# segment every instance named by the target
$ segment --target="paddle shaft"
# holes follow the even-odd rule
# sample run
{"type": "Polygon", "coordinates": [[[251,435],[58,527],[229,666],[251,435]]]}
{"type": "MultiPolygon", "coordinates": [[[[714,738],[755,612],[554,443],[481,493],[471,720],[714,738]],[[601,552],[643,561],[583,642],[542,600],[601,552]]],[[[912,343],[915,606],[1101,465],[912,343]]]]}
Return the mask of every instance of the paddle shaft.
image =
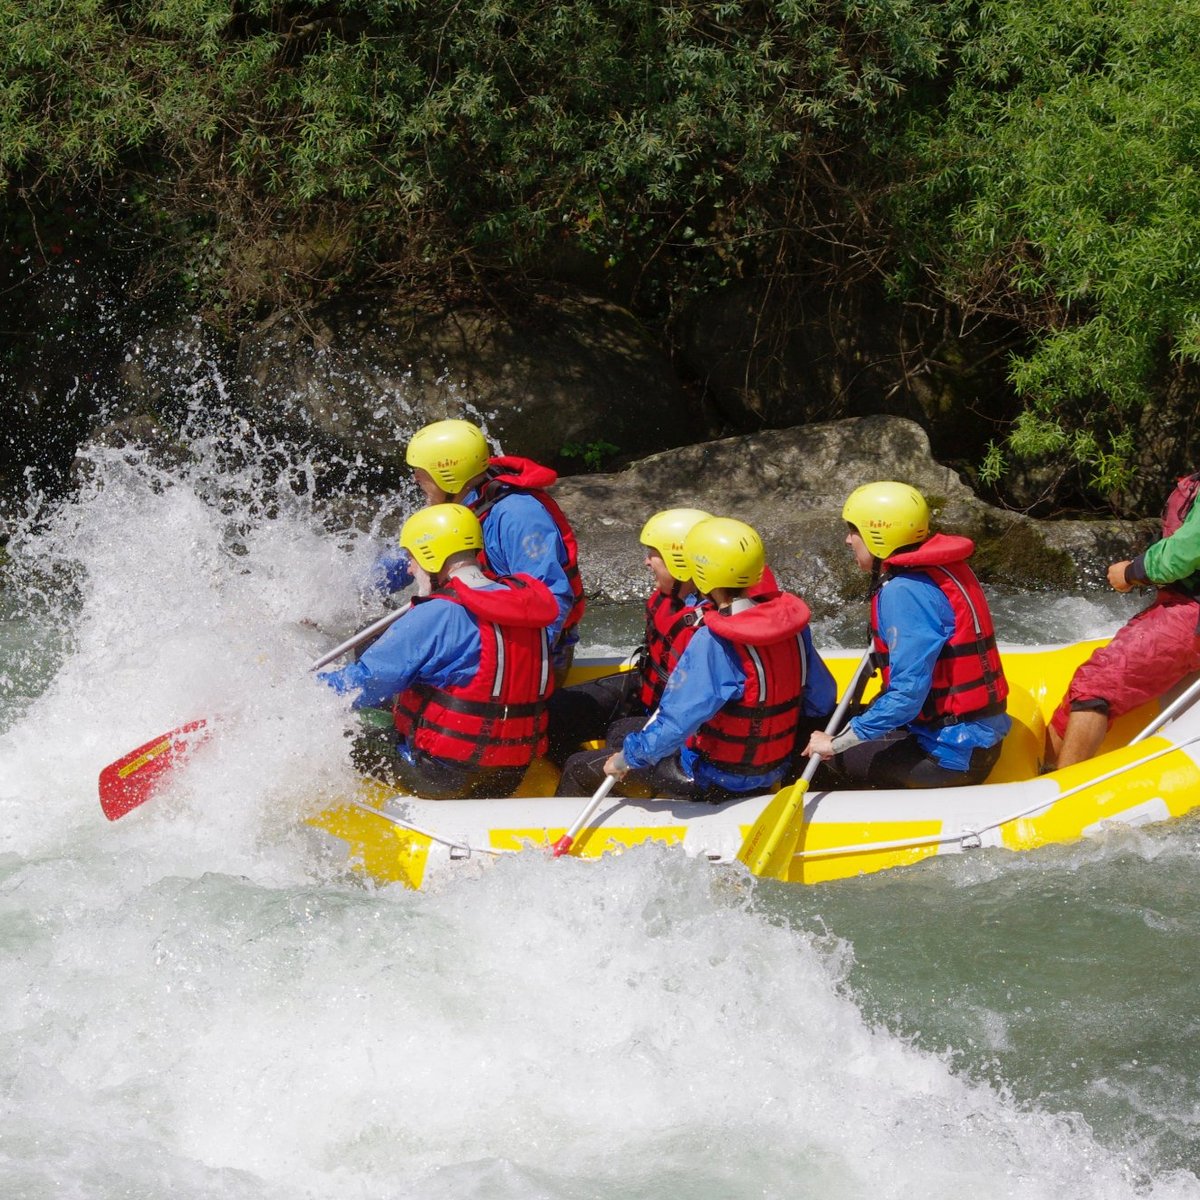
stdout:
{"type": "Polygon", "coordinates": [[[580,831],[591,818],[605,798],[616,784],[617,778],[608,774],[585,808],[562,837],[553,846],[553,857],[559,857],[568,853],[580,831]]]}
{"type": "MultiPolygon", "coordinates": [[[[97,783],[102,811],[109,820],[116,820],[152,798],[158,787],[176,765],[208,737],[207,721],[200,719],[164,734],[128,753],[102,770],[97,783]]],[[[411,601],[396,610],[388,613],[314,661],[308,669],[314,672],[351,650],[379,636],[413,606],[411,601]]]]}
{"type": "MultiPolygon", "coordinates": [[[[754,875],[761,875],[769,862],[778,857],[778,852],[808,789],[809,784],[821,760],[821,756],[813,754],[799,780],[792,787],[782,810],[761,849],[756,853],[752,853],[751,861],[746,864],[754,875]]],[[[858,701],[868,677],[873,652],[868,648],[856,669],[855,675],[827,724],[824,732],[831,737],[839,729],[851,704],[858,701]]]]}
{"type": "Polygon", "coordinates": [[[1192,703],[1200,693],[1200,678],[1197,679],[1171,703],[1165,708],[1144,728],[1130,740],[1129,745],[1138,743],[1146,739],[1169,721],[1183,709],[1192,703]]]}
{"type": "Polygon", "coordinates": [[[367,627],[355,634],[314,661],[309,667],[309,671],[315,671],[368,641],[377,637],[411,609],[413,601],[409,601],[398,609],[388,613],[367,627]]]}

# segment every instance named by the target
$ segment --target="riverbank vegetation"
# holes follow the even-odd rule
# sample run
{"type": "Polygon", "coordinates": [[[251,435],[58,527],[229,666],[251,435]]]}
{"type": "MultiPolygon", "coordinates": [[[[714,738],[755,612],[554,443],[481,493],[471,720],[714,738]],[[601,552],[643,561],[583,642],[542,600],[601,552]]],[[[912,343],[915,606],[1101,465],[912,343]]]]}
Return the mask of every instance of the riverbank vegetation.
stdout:
{"type": "Polygon", "coordinates": [[[1054,485],[1097,506],[1129,507],[1131,482],[1145,463],[1190,450],[1200,329],[1200,88],[1199,0],[945,0],[785,0],[647,5],[643,0],[346,0],[323,4],[286,0],[28,0],[0,7],[0,129],[6,325],[18,327],[23,289],[59,257],[105,263],[125,295],[148,305],[178,296],[227,326],[378,283],[428,302],[505,296],[567,280],[620,299],[670,342],[675,321],[692,298],[739,281],[760,280],[777,296],[819,279],[831,293],[881,285],[894,300],[934,314],[937,327],[1001,329],[1012,402],[976,467],[980,482],[1000,487],[1016,463],[1052,466],[1054,485]]]}

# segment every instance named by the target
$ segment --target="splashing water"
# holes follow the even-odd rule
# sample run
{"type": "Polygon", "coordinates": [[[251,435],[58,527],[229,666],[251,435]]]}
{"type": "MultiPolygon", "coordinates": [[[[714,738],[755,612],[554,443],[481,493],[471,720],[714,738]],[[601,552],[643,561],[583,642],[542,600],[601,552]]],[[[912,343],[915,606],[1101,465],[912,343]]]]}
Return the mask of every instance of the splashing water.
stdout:
{"type": "MultiPolygon", "coordinates": [[[[344,702],[313,682],[307,662],[373,614],[365,583],[382,537],[333,520],[311,462],[263,443],[229,454],[227,433],[191,439],[189,461],[163,467],[145,448],[90,449],[78,494],[58,507],[32,509],[10,544],[0,729],[0,1194],[16,1197],[601,1197],[1046,1197],[1200,1197],[1187,1147],[1197,1071],[1149,1082],[1113,1067],[1100,1044],[1111,988],[1092,1003],[1067,964],[1075,953],[1091,964],[1134,944],[1157,913],[1159,949],[1177,956],[1195,944],[1194,910],[1152,890],[1180,888],[1195,856],[1190,827],[1038,855],[989,856],[811,890],[757,885],[658,847],[595,863],[522,856],[432,894],[363,887],[303,836],[303,816],[351,784],[344,702]],[[96,772],[126,749],[197,715],[217,719],[218,733],[153,803],[110,826],[96,804],[96,772]],[[1167,1112],[1179,1131],[1170,1154],[1144,1133],[1167,1112]],[[1047,1039],[1084,1063],[1072,1085],[1047,1039]],[[1030,976],[1027,961],[1041,948],[1058,968],[1030,976]],[[1126,862],[1152,893],[1129,898],[1126,862]],[[1028,1004],[1035,980],[1055,993],[1028,1004]],[[927,1009],[930,991],[957,1001],[927,1009]]],[[[1119,1010],[1176,1044],[1145,1053],[1150,1069],[1180,1060],[1189,1020],[1181,981],[1159,986],[1143,960],[1126,987],[1151,989],[1143,1007],[1119,1010]],[[1175,1024],[1155,1023],[1155,999],[1170,998],[1175,1024]]]]}

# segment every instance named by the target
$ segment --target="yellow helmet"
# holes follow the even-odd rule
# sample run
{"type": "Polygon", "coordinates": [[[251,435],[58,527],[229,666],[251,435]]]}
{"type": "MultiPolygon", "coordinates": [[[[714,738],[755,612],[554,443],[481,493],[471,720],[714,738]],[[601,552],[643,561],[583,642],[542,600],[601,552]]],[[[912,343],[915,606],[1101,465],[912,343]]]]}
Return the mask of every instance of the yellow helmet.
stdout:
{"type": "Polygon", "coordinates": [[[842,510],[843,519],[855,528],[874,557],[885,560],[902,547],[924,541],[929,535],[929,508],[923,495],[910,485],[893,481],[878,481],[861,486],[849,495],[842,510]]]}
{"type": "Polygon", "coordinates": [[[639,540],[641,544],[658,552],[671,576],[678,581],[684,582],[692,578],[691,569],[683,554],[683,545],[686,535],[698,522],[711,518],[711,514],[701,510],[689,508],[676,508],[660,511],[649,518],[643,526],[639,540]]]}
{"type": "Polygon", "coordinates": [[[406,460],[409,466],[425,470],[448,495],[457,495],[474,478],[487,468],[489,460],[489,447],[481,430],[470,421],[451,419],[434,422],[419,429],[412,437],[407,445],[406,460]]]}
{"type": "Polygon", "coordinates": [[[691,577],[702,592],[709,593],[715,588],[744,589],[761,580],[765,566],[765,550],[759,534],[749,525],[731,518],[711,517],[696,523],[684,538],[683,555],[691,577]]]}
{"type": "Polygon", "coordinates": [[[408,518],[402,528],[399,539],[400,545],[410,553],[415,561],[431,575],[436,575],[449,557],[461,551],[482,549],[483,543],[482,530],[479,520],[469,508],[456,504],[438,504],[421,509],[408,518]]]}

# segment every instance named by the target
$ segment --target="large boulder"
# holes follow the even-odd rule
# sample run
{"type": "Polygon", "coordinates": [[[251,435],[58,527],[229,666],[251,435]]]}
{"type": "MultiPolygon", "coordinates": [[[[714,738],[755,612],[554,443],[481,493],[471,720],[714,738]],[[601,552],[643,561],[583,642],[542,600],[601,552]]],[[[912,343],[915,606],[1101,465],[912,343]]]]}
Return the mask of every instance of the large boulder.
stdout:
{"type": "Polygon", "coordinates": [[[560,296],[541,304],[526,303],[519,312],[474,308],[432,314],[399,308],[385,296],[342,298],[307,314],[281,315],[243,337],[238,358],[239,403],[256,424],[290,428],[303,437],[337,443],[350,458],[360,454],[389,471],[403,470],[407,438],[425,422],[462,416],[482,424],[496,448],[579,470],[581,458],[598,465],[694,440],[703,431],[693,428],[685,398],[667,358],[627,311],[607,301],[579,295],[560,296]]]}
{"type": "Polygon", "coordinates": [[[780,583],[803,593],[818,615],[834,610],[851,597],[861,597],[864,583],[847,549],[841,509],[848,492],[862,483],[889,477],[913,484],[929,499],[936,528],[965,534],[977,540],[976,567],[983,581],[1021,588],[1067,590],[1100,582],[1108,562],[1128,554],[1131,543],[1147,538],[1146,522],[1039,521],[984,504],[949,467],[934,461],[924,430],[914,422],[896,417],[863,417],[740,436],[655,454],[613,474],[571,477],[561,481],[553,493],[571,519],[580,542],[581,567],[589,594],[597,600],[629,601],[648,589],[637,537],[647,516],[666,507],[691,506],[746,520],[761,532],[780,583]]]}

